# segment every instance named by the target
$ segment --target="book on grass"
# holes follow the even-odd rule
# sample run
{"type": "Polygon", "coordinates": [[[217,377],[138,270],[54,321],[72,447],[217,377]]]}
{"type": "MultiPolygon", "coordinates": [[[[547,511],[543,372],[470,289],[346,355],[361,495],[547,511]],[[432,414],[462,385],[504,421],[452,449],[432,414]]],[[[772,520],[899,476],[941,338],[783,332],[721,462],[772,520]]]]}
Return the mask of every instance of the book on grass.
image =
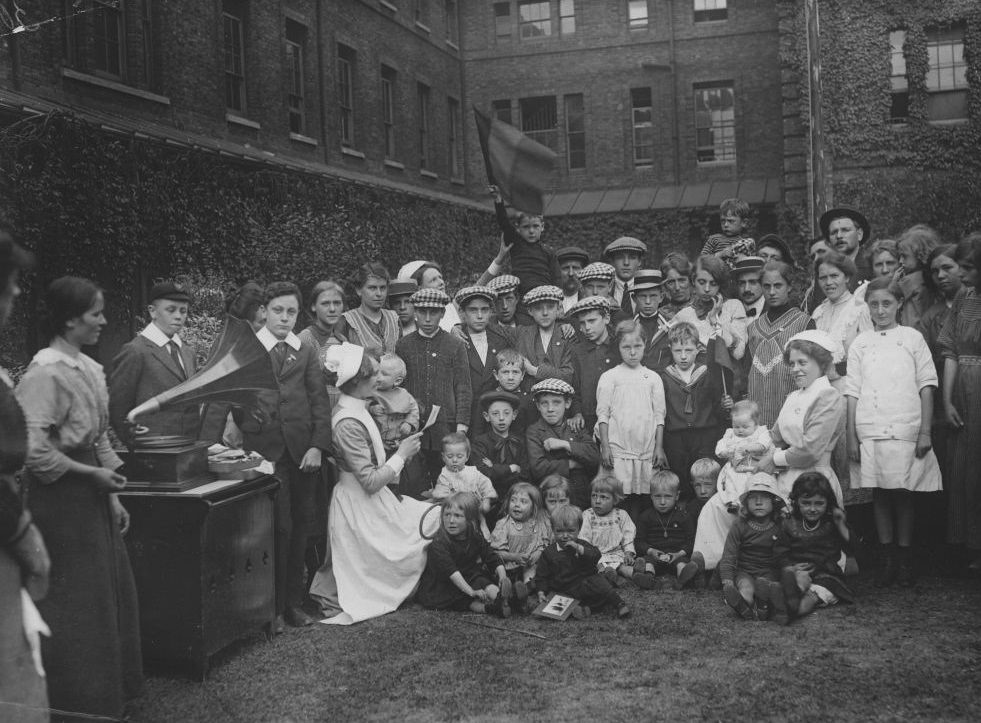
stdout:
{"type": "Polygon", "coordinates": [[[536,616],[563,621],[568,619],[571,615],[574,607],[578,604],[578,600],[571,597],[558,594],[552,594],[547,600],[539,604],[532,614],[536,616]]]}

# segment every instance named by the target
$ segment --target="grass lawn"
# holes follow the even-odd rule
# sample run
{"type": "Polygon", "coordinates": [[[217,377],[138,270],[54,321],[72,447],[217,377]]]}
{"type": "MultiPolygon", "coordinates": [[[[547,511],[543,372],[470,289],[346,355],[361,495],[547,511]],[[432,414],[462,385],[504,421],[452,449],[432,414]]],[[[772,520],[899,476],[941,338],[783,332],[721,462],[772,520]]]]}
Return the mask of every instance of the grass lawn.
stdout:
{"type": "Polygon", "coordinates": [[[969,580],[921,578],[914,590],[875,591],[867,573],[852,581],[859,603],[820,611],[788,627],[739,621],[722,603],[720,591],[621,590],[635,613],[621,623],[605,612],[585,621],[556,622],[520,616],[505,620],[475,614],[441,613],[410,609],[347,628],[319,625],[285,634],[269,641],[259,635],[213,657],[210,678],[202,685],[174,675],[151,672],[145,694],[132,709],[132,720],[197,722],[398,720],[402,723],[417,721],[640,720],[981,720],[981,582],[969,580]],[[518,633],[525,630],[546,636],[545,641],[518,633]]]}

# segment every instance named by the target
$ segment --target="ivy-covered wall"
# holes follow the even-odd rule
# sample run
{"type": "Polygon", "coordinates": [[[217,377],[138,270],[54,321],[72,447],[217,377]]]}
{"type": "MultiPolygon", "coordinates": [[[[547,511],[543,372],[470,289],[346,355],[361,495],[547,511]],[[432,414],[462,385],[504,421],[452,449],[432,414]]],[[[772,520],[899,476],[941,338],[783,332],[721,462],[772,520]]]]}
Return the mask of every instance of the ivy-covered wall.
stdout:
{"type": "MultiPolygon", "coordinates": [[[[831,166],[832,203],[858,206],[869,216],[875,237],[894,236],[910,225],[919,222],[931,224],[948,240],[955,240],[967,231],[981,228],[981,52],[981,4],[974,0],[820,0],[822,104],[828,158],[831,166]],[[965,24],[964,52],[967,64],[969,122],[954,125],[930,124],[927,113],[927,28],[957,23],[965,24]],[[890,121],[891,83],[889,32],[900,29],[906,30],[905,55],[909,92],[909,117],[907,123],[895,124],[890,121]]],[[[806,81],[806,57],[798,57],[801,78],[806,81]]],[[[794,48],[806,48],[801,36],[794,48]]],[[[803,33],[803,22],[796,27],[803,33]]]]}

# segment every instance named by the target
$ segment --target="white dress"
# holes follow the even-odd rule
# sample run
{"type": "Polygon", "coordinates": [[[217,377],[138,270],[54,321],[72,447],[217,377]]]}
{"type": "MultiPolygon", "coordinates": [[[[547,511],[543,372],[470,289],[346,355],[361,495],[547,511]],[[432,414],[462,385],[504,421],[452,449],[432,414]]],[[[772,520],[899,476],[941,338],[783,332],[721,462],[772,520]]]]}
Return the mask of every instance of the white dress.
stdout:
{"type": "Polygon", "coordinates": [[[938,379],[931,353],[921,333],[910,327],[898,326],[889,330],[864,332],[854,340],[848,354],[848,375],[845,381],[845,395],[856,399],[855,423],[861,451],[861,486],[868,488],[906,489],[912,491],[933,492],[942,490],[941,473],[937,459],[932,449],[922,458],[916,459],[915,448],[921,424],[920,392],[927,387],[937,388],[938,379]]]}
{"type": "Polygon", "coordinates": [[[653,464],[657,427],[664,425],[665,407],[664,388],[659,374],[643,366],[632,368],[621,364],[600,375],[597,388],[597,425],[605,422],[608,426],[608,438],[614,462],[614,476],[623,483],[623,494],[649,494],[651,481],[654,473],[653,464]]]}
{"type": "MultiPolygon", "coordinates": [[[[392,612],[412,594],[425,567],[428,541],[420,534],[420,521],[432,505],[406,497],[400,501],[386,485],[397,483],[403,460],[396,455],[379,466],[376,461],[385,459],[381,435],[366,408],[365,401],[342,394],[333,415],[334,443],[338,457],[339,477],[333,492],[328,521],[329,548],[327,561],[314,578],[310,593],[329,607],[334,604],[343,612],[326,620],[328,624],[349,624],[392,612]]],[[[440,522],[438,513],[434,512],[425,517],[426,536],[432,536],[440,522]]]]}
{"type": "Polygon", "coordinates": [[[728,460],[721,470],[717,484],[718,493],[724,503],[738,503],[757,462],[765,453],[773,450],[773,443],[769,431],[765,425],[758,425],[749,437],[737,437],[730,427],[716,445],[715,453],[718,458],[728,460]],[[755,453],[748,451],[752,446],[762,446],[762,451],[755,453]]]}

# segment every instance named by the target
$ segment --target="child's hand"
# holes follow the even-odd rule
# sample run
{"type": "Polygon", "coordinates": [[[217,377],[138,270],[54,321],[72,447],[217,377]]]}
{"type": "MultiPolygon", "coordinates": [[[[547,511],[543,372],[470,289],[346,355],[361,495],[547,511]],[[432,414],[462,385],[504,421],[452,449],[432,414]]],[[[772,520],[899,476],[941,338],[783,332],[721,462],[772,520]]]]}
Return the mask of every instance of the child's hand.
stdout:
{"type": "Polygon", "coordinates": [[[668,469],[668,461],[662,447],[656,447],[653,458],[653,465],[655,469],[668,469]]]}
{"type": "Polygon", "coordinates": [[[508,467],[512,474],[520,474],[521,470],[520,466],[515,464],[512,464],[508,467]]]}
{"type": "Polygon", "coordinates": [[[493,465],[492,461],[489,458],[485,457],[481,459],[481,464],[487,467],[492,467],[493,465]]]}
{"type": "Polygon", "coordinates": [[[567,340],[572,339],[575,335],[575,330],[572,325],[564,323],[559,325],[563,336],[567,340]]]}
{"type": "Polygon", "coordinates": [[[721,405],[724,410],[730,413],[734,405],[734,400],[730,395],[726,394],[721,397],[721,405]]]}
{"type": "Polygon", "coordinates": [[[733,580],[723,580],[722,583],[724,589],[734,588],[734,584],[733,580]]]}
{"type": "Polygon", "coordinates": [[[847,447],[848,456],[851,461],[857,464],[861,462],[860,443],[857,438],[854,437],[849,439],[847,447]]]}
{"type": "Polygon", "coordinates": [[[601,446],[601,459],[602,465],[608,469],[613,469],[614,464],[611,447],[608,442],[604,442],[601,446]]]}
{"type": "Polygon", "coordinates": [[[549,438],[544,440],[543,445],[544,449],[549,452],[562,450],[571,451],[571,445],[568,441],[555,438],[549,438]]]}
{"type": "Polygon", "coordinates": [[[796,563],[792,566],[796,571],[810,573],[814,571],[814,567],[813,563],[801,562],[803,563],[796,563]]]}
{"type": "Polygon", "coordinates": [[[399,431],[401,435],[406,436],[410,434],[414,431],[412,426],[407,422],[403,422],[399,427],[399,431]]]}
{"type": "Polygon", "coordinates": [[[763,444],[759,443],[754,443],[746,447],[747,452],[753,455],[759,455],[765,452],[766,448],[763,444]]]}
{"type": "Polygon", "coordinates": [[[506,601],[510,600],[513,594],[513,589],[511,580],[506,575],[502,575],[499,581],[500,595],[502,599],[506,601]]]}
{"type": "Polygon", "coordinates": [[[573,432],[579,432],[583,430],[585,425],[584,418],[581,413],[577,413],[577,414],[571,417],[567,420],[569,427],[573,432]]]}
{"type": "Polygon", "coordinates": [[[624,557],[626,565],[631,566],[634,564],[635,557],[635,553],[630,551],[625,551],[624,557]]]}
{"type": "Polygon", "coordinates": [[[930,434],[921,431],[918,436],[915,449],[915,456],[917,459],[921,459],[929,452],[932,447],[932,440],[930,434]]]}
{"type": "Polygon", "coordinates": [[[546,602],[548,600],[548,596],[545,592],[541,591],[540,590],[537,594],[539,602],[542,603],[546,602]]]}
{"type": "Polygon", "coordinates": [[[846,525],[846,514],[844,510],[840,507],[835,507],[832,512],[832,517],[835,524],[840,527],[846,525]]]}
{"type": "Polygon", "coordinates": [[[473,599],[477,601],[485,604],[489,602],[489,596],[485,590],[475,590],[473,594],[473,599]]]}
{"type": "Polygon", "coordinates": [[[564,546],[565,548],[573,550],[578,555],[583,554],[584,550],[583,546],[578,543],[574,540],[569,540],[571,541],[566,542],[564,546]]]}
{"type": "Polygon", "coordinates": [[[495,203],[502,203],[502,199],[499,187],[492,184],[487,186],[487,191],[494,199],[495,203]]]}

